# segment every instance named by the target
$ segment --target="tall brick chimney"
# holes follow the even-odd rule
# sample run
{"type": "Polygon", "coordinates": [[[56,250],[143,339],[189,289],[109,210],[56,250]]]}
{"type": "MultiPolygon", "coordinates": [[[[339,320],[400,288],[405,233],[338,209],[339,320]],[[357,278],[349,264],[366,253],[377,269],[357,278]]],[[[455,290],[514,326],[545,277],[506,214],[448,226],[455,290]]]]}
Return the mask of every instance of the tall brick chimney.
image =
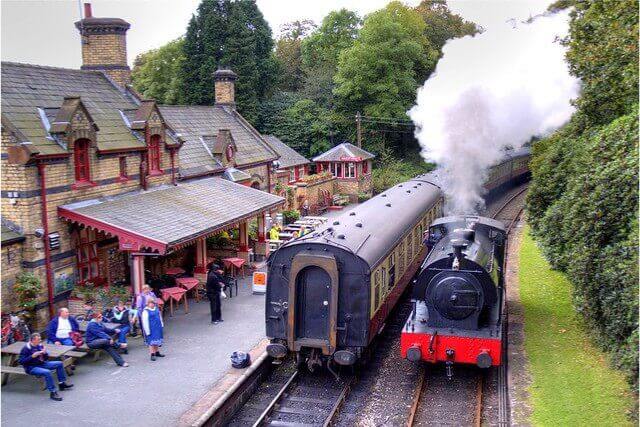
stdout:
{"type": "Polygon", "coordinates": [[[231,69],[219,69],[214,73],[215,89],[215,105],[227,105],[235,108],[235,82],[238,77],[231,69]]]}
{"type": "Polygon", "coordinates": [[[126,33],[130,26],[128,22],[118,18],[93,18],[90,3],[84,3],[84,18],[74,24],[81,34],[82,42],[82,57],[83,63],[80,69],[87,70],[97,70],[102,71],[118,84],[123,87],[131,82],[131,71],[127,63],[126,40],[126,33]]]}

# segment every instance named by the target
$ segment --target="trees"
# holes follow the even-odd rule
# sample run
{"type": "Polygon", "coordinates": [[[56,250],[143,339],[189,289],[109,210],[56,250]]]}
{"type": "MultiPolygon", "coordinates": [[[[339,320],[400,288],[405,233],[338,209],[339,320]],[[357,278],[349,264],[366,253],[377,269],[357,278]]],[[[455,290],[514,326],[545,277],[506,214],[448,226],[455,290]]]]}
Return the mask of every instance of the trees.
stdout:
{"type": "Polygon", "coordinates": [[[184,41],[183,37],[170,42],[159,48],[141,54],[135,59],[132,74],[132,83],[137,91],[147,98],[155,99],[157,102],[165,104],[174,104],[178,102],[180,93],[179,90],[181,85],[179,73],[184,59],[183,49],[184,41]]]}
{"type": "Polygon", "coordinates": [[[445,0],[422,0],[420,4],[416,7],[416,11],[421,15],[426,25],[424,35],[431,43],[434,48],[441,52],[442,48],[448,39],[471,35],[482,30],[473,23],[465,20],[461,17],[450,12],[445,0]]]}
{"type": "Polygon", "coordinates": [[[295,21],[284,25],[281,32],[281,36],[276,42],[275,56],[279,63],[281,72],[279,81],[279,85],[282,90],[289,91],[296,91],[302,88],[303,80],[303,73],[302,66],[301,47],[303,39],[307,34],[315,28],[313,21],[307,20],[295,21]]]}
{"type": "Polygon", "coordinates": [[[337,73],[335,77],[336,87],[334,92],[338,98],[338,104],[343,111],[353,114],[357,111],[361,111],[368,115],[381,117],[406,118],[405,112],[414,100],[416,90],[423,77],[434,68],[437,53],[424,35],[425,24],[421,17],[415,10],[396,1],[388,4],[385,8],[373,13],[367,17],[357,39],[352,47],[342,51],[339,57],[337,73]]]}
{"type": "Polygon", "coordinates": [[[273,42],[270,28],[253,0],[203,0],[188,26],[184,44],[185,59],[182,64],[180,76],[181,84],[181,102],[192,104],[210,105],[214,103],[213,74],[218,67],[231,67],[240,77],[236,83],[236,103],[239,111],[251,122],[257,118],[259,103],[270,93],[275,80],[276,64],[272,54],[273,42]]]}
{"type": "Polygon", "coordinates": [[[553,267],[567,272],[575,287],[575,305],[593,331],[595,341],[614,355],[614,363],[625,370],[637,391],[638,367],[638,219],[638,85],[638,32],[637,0],[604,0],[583,2],[559,2],[553,7],[563,7],[575,3],[571,16],[569,37],[564,41],[568,46],[567,58],[572,72],[582,79],[582,92],[576,102],[577,110],[569,124],[550,137],[534,143],[531,167],[533,178],[527,198],[528,217],[534,234],[553,267]]]}

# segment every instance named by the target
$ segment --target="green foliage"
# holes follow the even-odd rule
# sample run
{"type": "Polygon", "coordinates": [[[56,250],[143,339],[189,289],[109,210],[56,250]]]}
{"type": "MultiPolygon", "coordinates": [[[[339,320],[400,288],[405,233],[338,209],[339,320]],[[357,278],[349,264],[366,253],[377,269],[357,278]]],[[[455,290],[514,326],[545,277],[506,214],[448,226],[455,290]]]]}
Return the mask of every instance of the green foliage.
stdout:
{"type": "Polygon", "coordinates": [[[581,78],[583,90],[576,103],[577,111],[569,124],[549,138],[538,141],[533,145],[532,182],[527,200],[528,215],[533,233],[553,267],[566,272],[574,284],[574,304],[592,330],[596,342],[614,355],[614,363],[624,369],[636,390],[638,374],[638,270],[638,224],[637,220],[638,204],[638,91],[637,82],[638,30],[637,1],[616,1],[603,0],[584,2],[557,2],[552,8],[576,6],[571,15],[570,34],[565,42],[569,48],[567,56],[572,72],[581,78]]]}
{"type": "Polygon", "coordinates": [[[21,310],[32,311],[34,310],[37,304],[37,298],[41,290],[41,283],[38,277],[31,273],[22,272],[16,275],[16,280],[13,286],[13,290],[17,296],[17,302],[18,306],[21,310]]]}
{"type": "Polygon", "coordinates": [[[604,124],[622,115],[629,113],[638,99],[638,0],[599,0],[597,1],[579,1],[575,3],[571,13],[572,18],[569,37],[566,41],[568,48],[567,58],[573,74],[582,79],[582,94],[578,100],[577,105],[588,125],[604,124]]]}
{"type": "Polygon", "coordinates": [[[352,47],[341,52],[335,79],[336,85],[335,92],[341,110],[353,113],[360,111],[369,116],[400,118],[406,119],[406,111],[414,101],[416,89],[426,76],[433,70],[438,54],[424,35],[426,26],[419,13],[397,1],[390,3],[384,8],[369,15],[365,20],[357,39],[352,47]]]}
{"type": "Polygon", "coordinates": [[[422,0],[420,4],[416,7],[416,11],[421,15],[426,25],[424,35],[436,50],[440,51],[444,45],[449,39],[472,35],[482,30],[474,24],[451,12],[448,7],[445,0],[422,0]]]}
{"type": "Polygon", "coordinates": [[[416,153],[408,159],[401,160],[393,156],[389,149],[383,149],[377,159],[376,165],[372,169],[372,185],[374,194],[378,194],[395,185],[413,178],[417,175],[431,171],[434,165],[425,163],[420,156],[416,153]]]}
{"type": "Polygon", "coordinates": [[[367,193],[358,193],[358,203],[361,203],[370,199],[371,198],[371,194],[367,193]]]}
{"type": "Polygon", "coordinates": [[[132,82],[135,89],[146,98],[153,99],[162,104],[176,104],[179,99],[181,83],[180,78],[180,71],[185,58],[183,53],[184,43],[184,39],[180,38],[170,42],[159,48],[138,55],[134,62],[134,66],[132,72],[132,82]]]}
{"type": "Polygon", "coordinates": [[[299,90],[302,86],[303,78],[301,48],[303,39],[309,32],[315,28],[315,24],[309,20],[296,21],[283,25],[282,32],[280,38],[276,41],[275,52],[275,56],[279,63],[281,72],[279,85],[282,90],[287,91],[294,91],[299,90]]]}
{"type": "Polygon", "coordinates": [[[97,290],[97,295],[96,299],[102,304],[103,308],[107,308],[112,307],[116,305],[118,301],[126,302],[130,297],[130,291],[129,287],[125,286],[112,286],[108,288],[104,287],[97,290]]]}
{"type": "Polygon", "coordinates": [[[287,210],[282,212],[283,218],[284,225],[292,223],[296,221],[300,218],[300,212],[297,210],[287,210]]]}
{"type": "Polygon", "coordinates": [[[274,84],[277,67],[272,53],[273,43],[269,26],[253,0],[203,0],[198,8],[197,14],[191,18],[184,41],[184,53],[185,57],[180,74],[181,85],[181,102],[188,104],[213,105],[214,101],[214,85],[213,74],[219,67],[228,67],[238,74],[239,78],[236,82],[236,103],[240,112],[251,122],[257,119],[259,105],[270,92],[274,84]]]}
{"type": "Polygon", "coordinates": [[[101,288],[90,282],[84,282],[86,283],[76,285],[73,290],[71,294],[72,297],[79,298],[83,299],[87,304],[92,304],[99,301],[100,296],[99,292],[101,288]]]}

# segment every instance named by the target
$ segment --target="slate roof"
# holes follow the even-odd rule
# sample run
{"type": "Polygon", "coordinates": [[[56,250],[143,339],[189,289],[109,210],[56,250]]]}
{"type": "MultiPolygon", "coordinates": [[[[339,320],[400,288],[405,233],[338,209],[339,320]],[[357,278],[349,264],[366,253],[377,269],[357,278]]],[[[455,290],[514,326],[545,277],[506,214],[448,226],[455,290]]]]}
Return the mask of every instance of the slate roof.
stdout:
{"type": "Polygon", "coordinates": [[[7,62],[2,62],[1,70],[2,80],[1,90],[2,98],[2,113],[9,122],[18,129],[26,141],[31,141],[33,149],[43,155],[66,153],[66,149],[53,138],[49,136],[47,126],[52,124],[51,118],[57,116],[63,106],[66,97],[79,97],[99,129],[97,133],[97,145],[99,150],[145,148],[144,142],[135,137],[124,122],[119,110],[136,109],[137,105],[123,93],[118,90],[101,72],[40,66],[7,62]]]}
{"type": "Polygon", "coordinates": [[[9,245],[15,243],[21,242],[25,240],[25,236],[20,231],[17,227],[13,227],[6,223],[5,223],[4,218],[1,225],[0,241],[2,245],[9,245]]]}
{"type": "Polygon", "coordinates": [[[350,158],[354,157],[358,157],[364,160],[372,159],[376,156],[348,142],[344,142],[317,156],[312,159],[314,162],[321,161],[319,162],[332,161],[340,161],[346,157],[350,158]]]}
{"type": "Polygon", "coordinates": [[[271,161],[278,158],[278,154],[269,146],[258,132],[231,107],[217,105],[215,106],[159,106],[162,115],[171,128],[185,140],[184,144],[179,151],[181,177],[187,177],[222,170],[222,166],[213,155],[213,149],[209,141],[218,134],[219,130],[230,130],[232,138],[236,145],[237,151],[235,155],[236,165],[240,166],[271,161]]]}
{"type": "Polygon", "coordinates": [[[281,157],[278,159],[279,169],[285,169],[290,167],[304,165],[310,163],[310,161],[276,137],[272,135],[263,135],[264,138],[269,144],[281,157]]]}
{"type": "Polygon", "coordinates": [[[283,203],[284,198],[217,177],[211,177],[173,186],[167,186],[154,190],[101,199],[97,199],[60,206],[58,212],[61,217],[106,230],[120,238],[119,232],[123,234],[123,240],[132,235],[150,239],[158,243],[156,247],[161,253],[177,245],[191,241],[198,237],[210,234],[243,218],[253,216],[263,210],[272,208],[283,203]]]}

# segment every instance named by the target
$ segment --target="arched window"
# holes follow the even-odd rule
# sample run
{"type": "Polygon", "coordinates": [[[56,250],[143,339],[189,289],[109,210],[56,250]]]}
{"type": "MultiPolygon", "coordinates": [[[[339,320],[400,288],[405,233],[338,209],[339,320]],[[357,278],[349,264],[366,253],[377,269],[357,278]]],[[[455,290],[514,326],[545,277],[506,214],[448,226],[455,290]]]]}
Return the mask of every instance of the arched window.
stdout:
{"type": "Polygon", "coordinates": [[[160,151],[161,139],[160,135],[155,134],[151,136],[148,145],[148,159],[149,174],[156,174],[162,172],[160,168],[160,151]]]}
{"type": "Polygon", "coordinates": [[[82,183],[86,183],[90,182],[90,170],[89,151],[90,141],[87,139],[78,139],[74,145],[74,156],[75,178],[76,182],[82,183]]]}

